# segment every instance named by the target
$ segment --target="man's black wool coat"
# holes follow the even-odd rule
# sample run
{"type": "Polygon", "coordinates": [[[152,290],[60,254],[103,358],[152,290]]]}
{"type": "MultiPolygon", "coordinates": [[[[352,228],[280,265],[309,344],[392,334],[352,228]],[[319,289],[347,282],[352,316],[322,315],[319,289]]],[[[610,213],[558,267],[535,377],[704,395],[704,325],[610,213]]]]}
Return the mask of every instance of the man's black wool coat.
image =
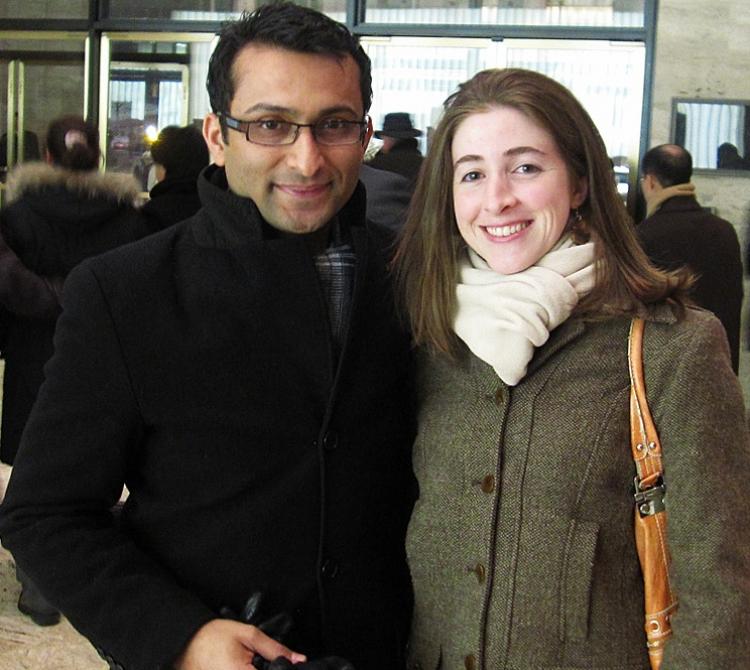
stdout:
{"type": "Polygon", "coordinates": [[[305,236],[273,236],[252,202],[229,193],[222,169],[210,166],[200,179],[203,209],[185,223],[82,264],[69,278],[52,361],[17,458],[0,523],[3,542],[46,595],[107,656],[130,670],[147,670],[169,664],[197,629],[226,606],[238,613],[251,592],[264,592],[268,614],[288,610],[297,623],[287,645],[308,655],[335,654],[350,659],[358,670],[400,668],[411,599],[402,542],[413,496],[410,456],[413,430],[408,336],[397,325],[387,269],[388,251],[381,232],[365,224],[362,186],[339,215],[349,229],[358,260],[349,330],[339,364],[334,359],[326,305],[305,236]],[[110,513],[125,482],[130,493],[117,526],[110,513]]]}

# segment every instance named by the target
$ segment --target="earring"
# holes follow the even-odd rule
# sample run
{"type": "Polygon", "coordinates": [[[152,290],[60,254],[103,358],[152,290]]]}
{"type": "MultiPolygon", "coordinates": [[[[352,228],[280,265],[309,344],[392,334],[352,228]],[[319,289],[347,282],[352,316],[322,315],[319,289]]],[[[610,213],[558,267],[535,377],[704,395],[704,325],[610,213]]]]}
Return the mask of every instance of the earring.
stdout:
{"type": "Polygon", "coordinates": [[[578,208],[571,211],[571,215],[569,223],[569,228],[574,241],[577,244],[581,244],[587,242],[590,237],[584,220],[578,208]]]}

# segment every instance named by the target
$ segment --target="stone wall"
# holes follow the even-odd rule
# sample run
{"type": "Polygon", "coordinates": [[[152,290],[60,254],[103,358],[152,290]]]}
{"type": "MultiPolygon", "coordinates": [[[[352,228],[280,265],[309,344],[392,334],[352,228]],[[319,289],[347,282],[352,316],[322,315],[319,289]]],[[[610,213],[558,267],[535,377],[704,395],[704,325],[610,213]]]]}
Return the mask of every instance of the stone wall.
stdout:
{"type": "MultiPolygon", "coordinates": [[[[750,14],[746,0],[722,0],[718,3],[704,0],[659,0],[657,26],[651,124],[650,146],[670,142],[672,97],[730,99],[750,99],[750,14]]],[[[750,174],[747,178],[726,176],[696,175],[694,180],[701,204],[716,208],[717,214],[735,224],[744,250],[750,218],[750,174]]]]}

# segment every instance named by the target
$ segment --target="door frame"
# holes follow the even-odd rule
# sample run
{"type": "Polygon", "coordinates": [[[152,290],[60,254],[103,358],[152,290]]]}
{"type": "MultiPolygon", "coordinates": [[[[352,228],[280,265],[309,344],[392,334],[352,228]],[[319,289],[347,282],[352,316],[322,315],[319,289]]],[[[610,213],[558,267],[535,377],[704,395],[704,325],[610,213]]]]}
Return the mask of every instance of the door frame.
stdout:
{"type": "Polygon", "coordinates": [[[77,52],[40,50],[38,46],[40,42],[80,42],[83,49],[83,97],[81,114],[85,116],[89,97],[89,78],[85,75],[89,71],[91,55],[89,33],[80,31],[0,30],[0,40],[28,42],[30,48],[21,50],[5,49],[0,55],[2,61],[7,61],[8,80],[6,94],[7,108],[4,126],[7,134],[7,145],[6,166],[9,171],[17,162],[17,158],[23,155],[24,143],[23,133],[18,133],[18,128],[25,128],[25,65],[29,62],[45,62],[56,63],[77,52]]]}

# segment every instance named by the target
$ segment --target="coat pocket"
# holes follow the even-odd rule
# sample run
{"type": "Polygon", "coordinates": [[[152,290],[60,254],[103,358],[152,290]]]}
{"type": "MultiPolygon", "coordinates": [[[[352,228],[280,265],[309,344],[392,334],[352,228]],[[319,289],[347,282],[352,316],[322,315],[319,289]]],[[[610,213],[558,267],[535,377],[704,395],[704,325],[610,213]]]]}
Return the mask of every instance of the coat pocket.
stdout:
{"type": "Polygon", "coordinates": [[[564,555],[563,577],[561,597],[561,624],[560,629],[561,641],[567,639],[578,640],[585,639],[588,634],[591,591],[594,563],[599,528],[597,523],[571,519],[568,531],[568,540],[564,555]]]}

